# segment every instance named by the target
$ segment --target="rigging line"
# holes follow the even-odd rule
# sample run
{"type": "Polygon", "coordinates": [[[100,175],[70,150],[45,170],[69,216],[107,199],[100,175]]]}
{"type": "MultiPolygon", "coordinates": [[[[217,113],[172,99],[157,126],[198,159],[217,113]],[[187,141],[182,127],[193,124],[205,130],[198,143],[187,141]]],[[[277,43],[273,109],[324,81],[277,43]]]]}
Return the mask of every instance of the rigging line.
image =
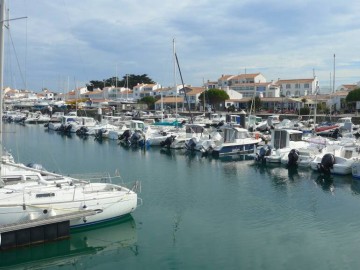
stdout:
{"type": "Polygon", "coordinates": [[[178,67],[179,73],[181,79],[182,85],[182,90],[183,88],[185,98],[188,106],[188,110],[190,114],[190,120],[191,122],[189,123],[193,123],[193,118],[190,108],[190,106],[188,98],[186,94],[185,88],[182,75],[181,70],[179,64],[178,58],[176,52],[175,54],[176,62],[178,67]]]}
{"type": "Polygon", "coordinates": [[[19,70],[20,76],[25,86],[25,90],[26,88],[26,82],[20,66],[20,64],[18,56],[13,39],[11,33],[11,31],[9,31],[9,38],[11,42],[12,47],[14,51],[17,65],[19,70]]]}

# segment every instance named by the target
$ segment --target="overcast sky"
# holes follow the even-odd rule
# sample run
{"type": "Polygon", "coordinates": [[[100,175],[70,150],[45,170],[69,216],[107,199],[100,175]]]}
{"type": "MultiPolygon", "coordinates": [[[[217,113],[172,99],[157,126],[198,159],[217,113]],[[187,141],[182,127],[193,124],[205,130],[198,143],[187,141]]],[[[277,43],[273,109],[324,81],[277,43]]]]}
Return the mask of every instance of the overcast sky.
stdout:
{"type": "MultiPolygon", "coordinates": [[[[317,0],[229,0],[225,1],[207,0],[131,0],[51,0],[7,0],[11,18],[27,17],[27,19],[10,21],[11,41],[6,33],[5,85],[20,89],[26,88],[38,92],[44,87],[57,92],[64,92],[75,87],[84,85],[91,80],[101,80],[116,76],[121,78],[127,74],[146,74],[155,81],[166,87],[174,84],[173,41],[175,37],[176,50],[185,85],[201,86],[204,80],[216,81],[222,74],[262,73],[267,80],[311,78],[315,72],[319,79],[321,88],[325,90],[333,79],[335,53],[335,85],[360,82],[360,0],[341,1],[317,0]]],[[[178,75],[176,82],[181,83],[178,75]]]]}

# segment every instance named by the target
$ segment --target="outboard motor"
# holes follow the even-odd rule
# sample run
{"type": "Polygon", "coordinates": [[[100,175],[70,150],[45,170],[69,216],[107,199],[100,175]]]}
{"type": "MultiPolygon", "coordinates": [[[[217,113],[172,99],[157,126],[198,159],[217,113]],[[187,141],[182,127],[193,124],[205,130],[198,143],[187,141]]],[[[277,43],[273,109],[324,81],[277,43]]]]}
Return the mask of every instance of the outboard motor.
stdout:
{"type": "Polygon", "coordinates": [[[119,140],[123,141],[128,142],[131,135],[131,131],[130,130],[126,130],[119,136],[119,140]]]}
{"type": "Polygon", "coordinates": [[[103,134],[104,130],[102,128],[98,130],[95,134],[95,140],[97,140],[101,141],[103,138],[103,134]]]}
{"type": "Polygon", "coordinates": [[[69,124],[66,126],[65,127],[63,132],[70,133],[72,126],[73,125],[69,124]]]}
{"type": "Polygon", "coordinates": [[[130,140],[130,144],[134,146],[142,146],[143,144],[143,137],[141,133],[139,132],[134,132],[131,136],[130,140]]]}
{"type": "Polygon", "coordinates": [[[193,151],[195,149],[196,143],[194,138],[192,138],[187,142],[185,143],[185,147],[189,150],[193,151]]]}
{"type": "Polygon", "coordinates": [[[318,164],[318,170],[323,173],[328,174],[330,174],[330,169],[332,169],[334,164],[335,164],[335,156],[333,154],[329,153],[328,153],[323,156],[323,157],[320,164],[318,164]]]}
{"type": "Polygon", "coordinates": [[[297,163],[299,158],[299,151],[297,149],[293,149],[289,152],[288,157],[288,161],[287,165],[289,166],[293,166],[298,164],[297,163]]]}
{"type": "Polygon", "coordinates": [[[160,142],[160,146],[163,147],[171,148],[170,147],[170,146],[175,139],[175,136],[172,135],[165,139],[165,141],[160,142]]]}
{"type": "Polygon", "coordinates": [[[342,137],[342,136],[339,129],[335,129],[331,136],[332,138],[337,139],[340,137],[342,137]]]}
{"type": "Polygon", "coordinates": [[[265,163],[266,159],[265,160],[265,156],[270,156],[271,154],[271,147],[267,145],[268,146],[264,146],[260,148],[259,153],[256,154],[256,156],[255,160],[260,162],[265,163]]]}
{"type": "Polygon", "coordinates": [[[222,119],[216,126],[216,128],[219,128],[224,125],[224,121],[222,119]]]}
{"type": "Polygon", "coordinates": [[[84,136],[88,134],[87,133],[89,130],[87,127],[83,126],[79,128],[76,132],[76,134],[80,136],[84,136]]]}

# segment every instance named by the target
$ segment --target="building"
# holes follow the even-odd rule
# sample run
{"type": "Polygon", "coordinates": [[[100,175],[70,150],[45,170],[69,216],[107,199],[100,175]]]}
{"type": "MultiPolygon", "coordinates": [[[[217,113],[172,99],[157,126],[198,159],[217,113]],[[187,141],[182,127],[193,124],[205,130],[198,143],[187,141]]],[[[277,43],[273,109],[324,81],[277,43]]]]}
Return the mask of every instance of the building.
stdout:
{"type": "Polygon", "coordinates": [[[275,83],[280,89],[280,94],[281,96],[292,97],[298,97],[315,94],[318,89],[319,85],[319,82],[316,76],[314,78],[308,79],[294,79],[280,80],[280,79],[275,83]]]}
{"type": "Polygon", "coordinates": [[[347,110],[346,100],[346,96],[347,96],[349,92],[348,90],[343,90],[345,91],[336,91],[336,92],[329,95],[329,99],[327,103],[327,107],[331,109],[329,110],[332,112],[337,112],[342,111],[343,113],[346,109],[347,110]]]}
{"type": "Polygon", "coordinates": [[[226,90],[233,90],[241,93],[244,98],[253,98],[254,96],[265,97],[280,97],[280,87],[272,82],[267,82],[265,77],[260,73],[254,73],[252,74],[228,75],[222,75],[218,80],[218,85],[219,89],[226,90]]]}
{"type": "Polygon", "coordinates": [[[156,83],[157,84],[137,84],[137,85],[133,87],[132,92],[133,90],[133,98],[134,100],[138,100],[145,96],[152,96],[152,92],[156,90],[161,88],[161,85],[156,83]]]}
{"type": "Polygon", "coordinates": [[[342,84],[344,85],[340,85],[337,89],[336,91],[338,92],[339,91],[350,91],[354,90],[358,88],[360,88],[360,86],[356,84],[342,84]]]}

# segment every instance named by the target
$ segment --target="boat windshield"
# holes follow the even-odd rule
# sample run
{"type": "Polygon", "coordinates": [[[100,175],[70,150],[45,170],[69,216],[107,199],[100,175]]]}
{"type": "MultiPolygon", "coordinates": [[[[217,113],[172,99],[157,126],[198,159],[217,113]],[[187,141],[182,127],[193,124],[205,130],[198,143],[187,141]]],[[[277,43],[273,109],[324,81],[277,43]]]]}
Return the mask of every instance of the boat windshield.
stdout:
{"type": "Polygon", "coordinates": [[[290,134],[290,141],[301,141],[302,139],[302,133],[297,133],[293,134],[290,134]]]}

